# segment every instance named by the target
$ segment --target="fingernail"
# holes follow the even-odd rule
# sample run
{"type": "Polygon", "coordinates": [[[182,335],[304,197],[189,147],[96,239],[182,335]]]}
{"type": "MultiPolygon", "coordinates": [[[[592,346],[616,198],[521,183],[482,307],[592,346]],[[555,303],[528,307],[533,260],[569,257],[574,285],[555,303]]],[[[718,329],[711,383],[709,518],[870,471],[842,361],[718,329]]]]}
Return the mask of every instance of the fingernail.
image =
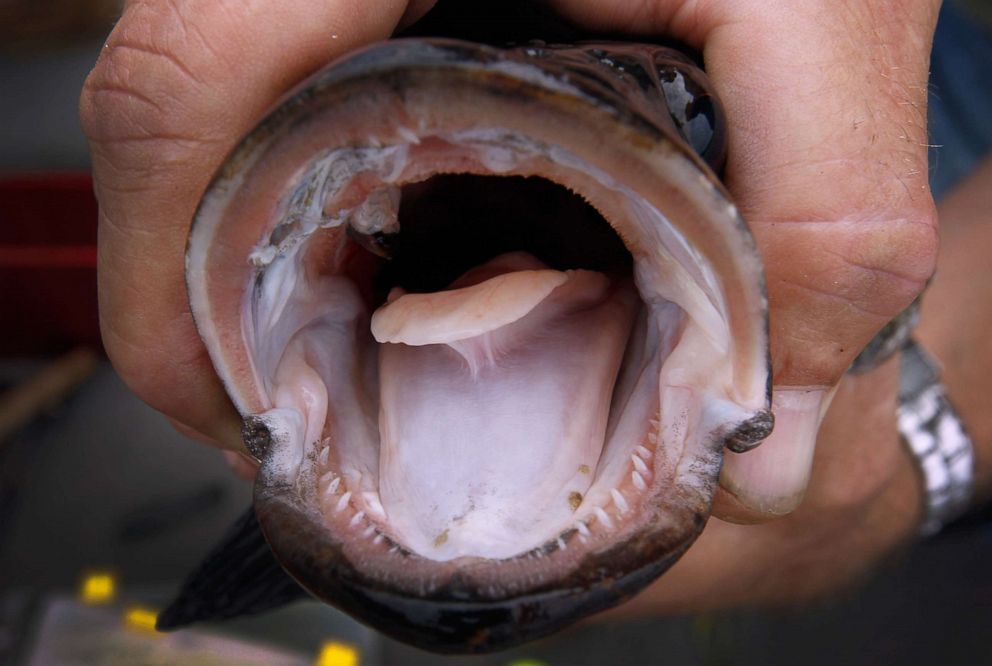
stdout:
{"type": "Polygon", "coordinates": [[[817,434],[819,426],[833,392],[825,387],[774,387],[772,403],[775,420],[774,431],[759,447],[744,453],[726,452],[720,479],[721,486],[733,495],[746,508],[763,514],[776,516],[788,514],[798,506],[802,499],[809,481],[817,434]]]}

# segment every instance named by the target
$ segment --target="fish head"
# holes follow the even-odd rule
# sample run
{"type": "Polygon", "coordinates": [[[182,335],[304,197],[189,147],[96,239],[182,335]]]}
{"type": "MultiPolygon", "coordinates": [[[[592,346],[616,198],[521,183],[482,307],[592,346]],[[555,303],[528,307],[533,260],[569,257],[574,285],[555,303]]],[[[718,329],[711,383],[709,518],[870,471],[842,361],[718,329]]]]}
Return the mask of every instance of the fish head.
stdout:
{"type": "Polygon", "coordinates": [[[219,376],[244,419],[245,445],[260,463],[253,504],[266,539],[285,570],[312,594],[398,639],[435,651],[486,651],[536,638],[627,599],[662,574],[688,548],[707,522],[725,448],[744,452],[771,432],[767,310],[761,264],[747,227],[711,168],[723,160],[720,133],[693,126],[719,114],[712,96],[690,94],[705,79],[686,59],[664,48],[601,44],[559,48],[540,44],[505,50],[442,38],[386,41],[331,64],[290,93],[231,154],[202,199],[189,239],[187,277],[192,313],[219,376]],[[686,98],[708,112],[691,114],[686,98]]]}

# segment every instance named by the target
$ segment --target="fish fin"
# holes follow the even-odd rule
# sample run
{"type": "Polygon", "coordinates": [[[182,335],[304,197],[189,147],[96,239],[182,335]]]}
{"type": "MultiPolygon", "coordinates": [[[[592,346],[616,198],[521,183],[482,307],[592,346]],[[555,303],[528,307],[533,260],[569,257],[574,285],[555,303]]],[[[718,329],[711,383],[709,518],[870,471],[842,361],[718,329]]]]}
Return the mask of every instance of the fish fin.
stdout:
{"type": "Polygon", "coordinates": [[[276,560],[260,529],[254,511],[251,507],[228,530],[222,539],[184,581],[175,599],[159,614],[155,629],[162,631],[176,630],[198,622],[224,619],[261,613],[309,596],[283,569],[276,560]]]}

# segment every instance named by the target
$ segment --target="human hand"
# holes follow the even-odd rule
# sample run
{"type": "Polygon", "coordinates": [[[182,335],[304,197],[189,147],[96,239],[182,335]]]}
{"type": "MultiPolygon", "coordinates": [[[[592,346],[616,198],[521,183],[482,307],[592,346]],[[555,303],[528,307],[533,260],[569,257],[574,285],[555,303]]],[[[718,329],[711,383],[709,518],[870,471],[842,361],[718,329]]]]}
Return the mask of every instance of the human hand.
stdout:
{"type": "Polygon", "coordinates": [[[920,492],[911,461],[901,448],[895,428],[896,363],[892,361],[866,375],[845,377],[818,437],[819,417],[852,360],[879,328],[911,302],[933,271],[937,245],[936,219],[927,183],[926,88],[930,44],[939,2],[896,3],[872,0],[845,2],[603,2],[556,0],[556,7],[590,28],[676,36],[702,51],[709,79],[727,107],[729,151],[725,180],[754,235],[764,260],[769,295],[776,429],[760,447],[743,455],[728,454],[713,514],[737,522],[749,522],[798,509],[785,518],[762,525],[743,526],[712,519],[700,539],[660,583],[639,598],[628,609],[698,610],[742,603],[795,600],[821,594],[850,582],[911,533],[919,518],[920,492]]]}
{"type": "MultiPolygon", "coordinates": [[[[845,375],[820,433],[810,488],[801,506],[787,517],[760,525],[736,525],[713,519],[690,550],[659,583],[616,612],[620,613],[697,611],[759,603],[778,604],[844,592],[919,524],[922,488],[914,462],[891,446],[896,437],[892,415],[896,405],[892,395],[897,375],[894,359],[868,375],[845,375]]],[[[988,272],[988,255],[992,245],[992,227],[988,223],[988,211],[992,209],[992,156],[940,204],[941,240],[938,272],[923,299],[920,325],[914,336],[940,363],[947,392],[972,439],[975,459],[975,503],[980,505],[992,499],[992,416],[988,402],[992,348],[985,339],[992,323],[992,281],[975,278],[988,272]]]]}
{"type": "Polygon", "coordinates": [[[190,315],[184,277],[185,246],[191,218],[210,179],[228,153],[284,91],[331,59],[371,42],[387,38],[397,27],[416,19],[431,4],[418,0],[343,0],[246,3],[237,7],[207,0],[182,0],[170,3],[147,0],[126,1],[124,10],[83,90],[80,105],[82,125],[90,141],[95,189],[100,205],[99,262],[98,279],[102,335],[107,353],[121,377],[148,404],[167,415],[180,431],[192,438],[241,451],[241,422],[218,379],[190,315]]]}

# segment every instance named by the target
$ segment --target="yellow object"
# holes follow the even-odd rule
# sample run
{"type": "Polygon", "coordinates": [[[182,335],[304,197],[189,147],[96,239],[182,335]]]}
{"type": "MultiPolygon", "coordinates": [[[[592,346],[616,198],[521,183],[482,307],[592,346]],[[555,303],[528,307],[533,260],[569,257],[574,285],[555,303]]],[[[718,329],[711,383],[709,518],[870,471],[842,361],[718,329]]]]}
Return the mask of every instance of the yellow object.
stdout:
{"type": "Polygon", "coordinates": [[[346,644],[332,641],[324,644],[315,663],[315,666],[359,666],[359,651],[353,646],[346,644]]]}
{"type": "Polygon", "coordinates": [[[82,602],[89,604],[95,604],[108,603],[114,600],[116,592],[116,582],[115,578],[112,574],[104,572],[92,573],[85,576],[81,584],[79,592],[82,602]]]}
{"type": "Polygon", "coordinates": [[[155,632],[155,627],[157,619],[157,612],[146,607],[132,606],[125,610],[124,615],[124,619],[125,625],[129,628],[144,631],[155,632]]]}
{"type": "Polygon", "coordinates": [[[521,659],[516,659],[508,663],[507,666],[547,666],[546,662],[534,659],[523,658],[521,659]]]}

